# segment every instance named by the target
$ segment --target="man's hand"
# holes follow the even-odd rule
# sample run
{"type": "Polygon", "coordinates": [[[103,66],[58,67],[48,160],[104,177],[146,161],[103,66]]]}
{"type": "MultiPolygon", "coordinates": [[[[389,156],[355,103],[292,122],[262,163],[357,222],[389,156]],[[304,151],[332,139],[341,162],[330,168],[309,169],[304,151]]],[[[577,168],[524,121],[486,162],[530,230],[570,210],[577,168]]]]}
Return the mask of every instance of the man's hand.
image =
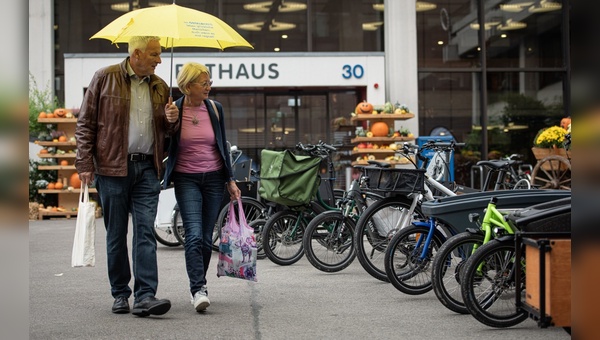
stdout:
{"type": "Polygon", "coordinates": [[[93,172],[82,172],[80,173],[79,174],[79,178],[81,181],[83,186],[84,185],[91,185],[92,182],[93,184],[94,176],[93,172]]]}

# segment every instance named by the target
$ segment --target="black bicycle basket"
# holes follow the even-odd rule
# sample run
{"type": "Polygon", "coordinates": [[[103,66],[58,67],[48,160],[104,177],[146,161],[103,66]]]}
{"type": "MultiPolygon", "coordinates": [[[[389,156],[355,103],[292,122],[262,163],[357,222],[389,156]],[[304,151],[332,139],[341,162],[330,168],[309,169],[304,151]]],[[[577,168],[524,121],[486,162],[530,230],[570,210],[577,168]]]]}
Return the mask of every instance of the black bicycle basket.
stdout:
{"type": "Polygon", "coordinates": [[[425,169],[384,168],[376,167],[363,167],[364,174],[367,178],[367,186],[369,190],[400,194],[419,193],[425,193],[425,169]]]}

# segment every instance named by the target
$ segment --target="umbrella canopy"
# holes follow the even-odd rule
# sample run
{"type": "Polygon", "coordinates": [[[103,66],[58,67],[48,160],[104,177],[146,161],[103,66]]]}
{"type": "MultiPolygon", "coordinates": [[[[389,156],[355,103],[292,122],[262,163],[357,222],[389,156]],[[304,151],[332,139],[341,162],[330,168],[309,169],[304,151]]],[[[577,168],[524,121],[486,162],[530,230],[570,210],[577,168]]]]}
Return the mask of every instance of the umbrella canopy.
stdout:
{"type": "Polygon", "coordinates": [[[207,13],[173,4],[169,5],[139,9],[127,13],[114,20],[94,35],[90,39],[100,38],[109,40],[113,43],[127,43],[132,36],[161,36],[161,45],[166,48],[179,47],[201,47],[214,48],[222,50],[231,47],[245,47],[254,48],[243,37],[227,24],[220,19],[207,13]]]}
{"type": "Polygon", "coordinates": [[[162,47],[171,48],[170,97],[172,101],[173,53],[173,47],[201,47],[214,48],[222,50],[231,47],[245,47],[254,48],[243,37],[227,24],[220,19],[207,13],[173,4],[169,5],[139,9],[127,13],[114,20],[89,39],[109,39],[113,44],[122,43],[128,43],[132,36],[159,36],[162,47]]]}

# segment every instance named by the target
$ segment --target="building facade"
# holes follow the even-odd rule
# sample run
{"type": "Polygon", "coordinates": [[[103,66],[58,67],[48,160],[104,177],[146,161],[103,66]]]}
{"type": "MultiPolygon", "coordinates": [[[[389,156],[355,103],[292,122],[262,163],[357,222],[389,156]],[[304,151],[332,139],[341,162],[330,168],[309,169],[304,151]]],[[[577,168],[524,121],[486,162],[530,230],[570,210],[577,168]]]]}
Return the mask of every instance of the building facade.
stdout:
{"type": "MultiPolygon", "coordinates": [[[[167,81],[175,79],[178,68],[188,60],[210,65],[214,84],[211,96],[225,105],[229,140],[257,160],[262,148],[291,148],[297,143],[336,142],[344,138],[331,129],[331,120],[348,116],[359,101],[366,100],[377,106],[389,102],[407,105],[417,118],[401,123],[417,136],[449,134],[468,145],[457,160],[456,170],[466,176],[471,163],[494,154],[522,153],[533,162],[530,147],[539,128],[558,124],[561,118],[570,114],[569,0],[432,0],[428,1],[368,0],[330,0],[258,1],[224,0],[204,1],[180,0],[177,4],[215,15],[234,27],[255,49],[233,48],[223,52],[202,48],[175,48],[171,64],[169,51],[163,51],[163,63],[156,72],[167,81]]],[[[98,68],[122,60],[126,51],[100,39],[88,40],[97,31],[128,10],[164,4],[146,0],[30,0],[30,45],[35,44],[38,53],[30,56],[30,71],[40,84],[50,83],[66,107],[78,107],[93,72],[98,68]]],[[[467,177],[456,177],[468,184],[467,177]]]]}

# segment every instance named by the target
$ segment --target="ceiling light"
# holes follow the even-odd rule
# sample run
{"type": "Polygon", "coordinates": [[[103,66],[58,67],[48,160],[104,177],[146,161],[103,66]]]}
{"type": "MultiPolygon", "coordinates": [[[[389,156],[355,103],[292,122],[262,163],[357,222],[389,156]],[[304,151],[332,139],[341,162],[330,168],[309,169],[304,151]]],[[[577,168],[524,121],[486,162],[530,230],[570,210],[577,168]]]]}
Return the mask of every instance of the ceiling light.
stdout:
{"type": "Polygon", "coordinates": [[[279,47],[275,47],[274,50],[275,52],[279,52],[280,50],[280,48],[279,47]]]}
{"type": "MultiPolygon", "coordinates": [[[[416,12],[420,12],[432,10],[438,7],[436,6],[438,5],[429,2],[421,1],[416,1],[416,12]]],[[[384,11],[384,4],[373,4],[372,6],[374,10],[380,11],[384,11]]]]}
{"type": "MultiPolygon", "coordinates": [[[[130,6],[129,2],[121,2],[123,3],[119,3],[111,4],[110,6],[112,10],[122,12],[129,12],[130,8],[130,6]]],[[[133,9],[139,9],[139,2],[137,1],[133,1],[132,6],[133,9]]]]}
{"type": "Polygon", "coordinates": [[[366,31],[374,31],[378,29],[383,23],[382,21],[377,21],[379,22],[375,22],[363,23],[362,25],[362,29],[366,31]]]}
{"type": "MultiPolygon", "coordinates": [[[[296,27],[296,25],[292,23],[278,22],[274,20],[269,25],[269,31],[277,31],[288,30],[292,29],[296,27]]],[[[242,24],[237,25],[238,28],[250,31],[261,31],[264,24],[264,22],[254,22],[242,24]]]]}
{"type": "MultiPolygon", "coordinates": [[[[495,26],[499,25],[502,22],[498,21],[489,21],[491,22],[486,22],[484,25],[485,30],[488,30],[495,26]]],[[[479,30],[479,23],[471,23],[470,26],[471,29],[475,30],[479,30]]]]}
{"type": "Polygon", "coordinates": [[[562,4],[545,0],[541,0],[539,3],[529,7],[528,11],[531,13],[538,13],[554,11],[559,10],[562,8],[562,4]]]}
{"type": "Polygon", "coordinates": [[[443,45],[444,43],[444,42],[440,40],[440,41],[437,42],[438,45],[443,45]]]}
{"type": "Polygon", "coordinates": [[[511,20],[513,19],[507,19],[505,23],[499,26],[498,25],[498,29],[503,31],[510,30],[515,30],[522,29],[528,26],[527,25],[527,24],[522,22],[516,21],[511,20]]]}
{"type": "Polygon", "coordinates": [[[432,10],[438,7],[437,6],[437,5],[432,3],[421,1],[416,1],[416,12],[420,12],[432,10]]]}
{"type": "MultiPolygon", "coordinates": [[[[122,12],[129,12],[130,8],[129,7],[129,2],[123,2],[121,3],[111,4],[111,9],[115,11],[122,12]]],[[[156,7],[169,5],[169,3],[157,2],[150,2],[147,4],[151,7],[156,7]]],[[[139,1],[136,0],[132,2],[132,6],[133,10],[138,9],[140,9],[139,1]]]]}
{"type": "Polygon", "coordinates": [[[284,34],[280,37],[283,39],[287,39],[288,37],[288,35],[286,34],[284,34]]]}
{"type": "Polygon", "coordinates": [[[532,2],[521,2],[521,3],[501,4],[500,3],[500,8],[502,11],[509,12],[516,12],[514,13],[520,12],[526,8],[526,7],[530,6],[534,3],[532,2]]]}
{"type": "MultiPolygon", "coordinates": [[[[265,1],[263,2],[259,2],[247,4],[243,5],[243,8],[250,11],[259,12],[269,12],[271,7],[274,3],[271,1],[265,1]]],[[[278,12],[291,12],[303,10],[307,8],[306,4],[295,2],[286,2],[282,1],[278,8],[278,12]]]]}

